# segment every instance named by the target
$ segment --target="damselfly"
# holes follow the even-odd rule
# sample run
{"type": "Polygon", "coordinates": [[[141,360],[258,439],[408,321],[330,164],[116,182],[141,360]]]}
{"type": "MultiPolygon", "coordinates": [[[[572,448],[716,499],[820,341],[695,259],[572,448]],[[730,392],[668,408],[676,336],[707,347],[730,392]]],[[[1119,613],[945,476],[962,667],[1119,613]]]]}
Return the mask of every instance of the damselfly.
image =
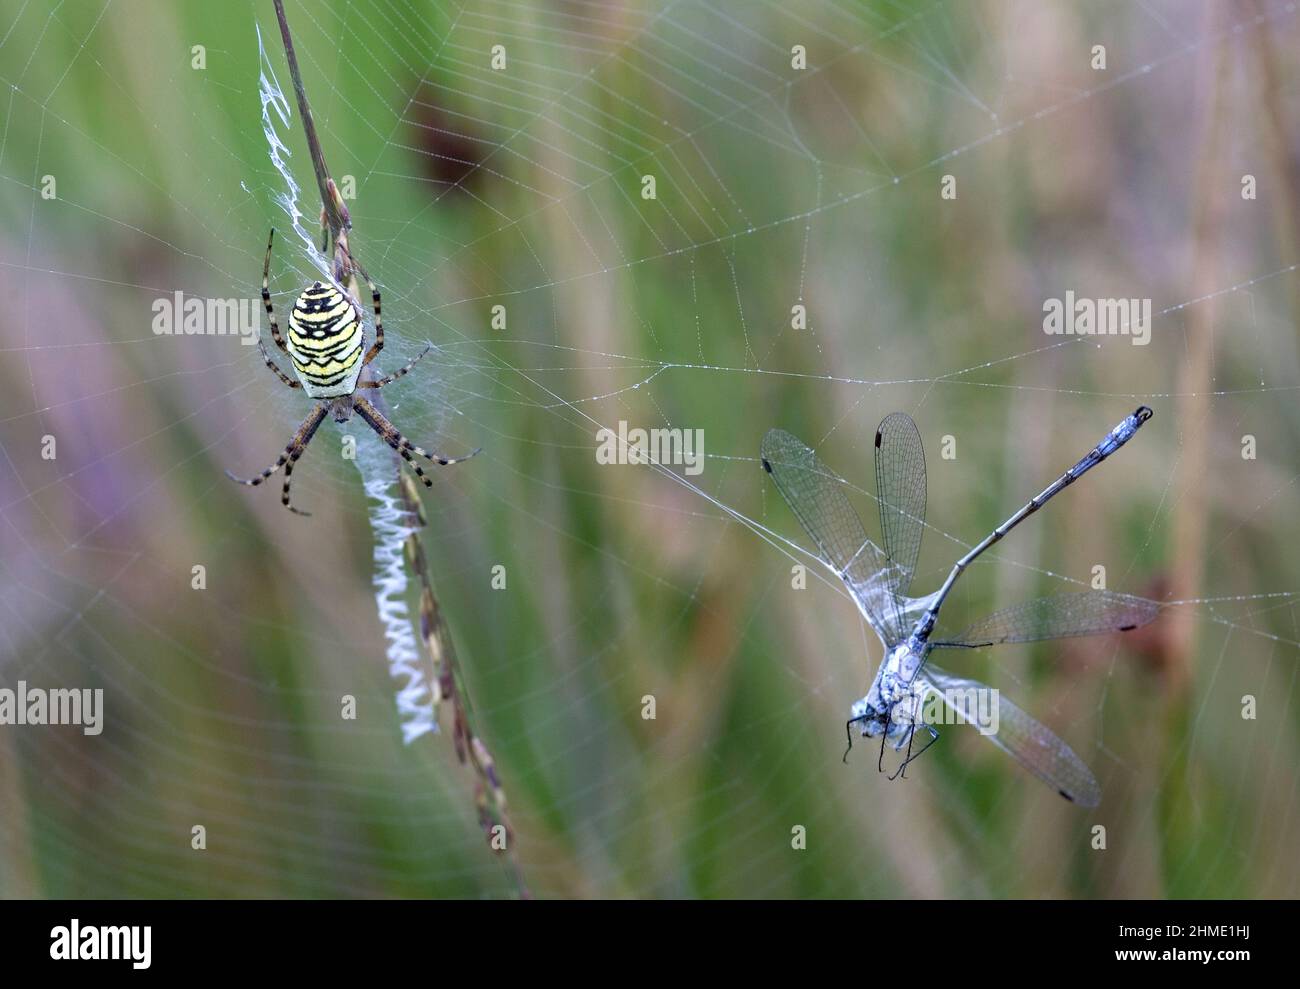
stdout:
{"type": "Polygon", "coordinates": [[[914,421],[904,413],[892,413],[882,421],[875,437],[875,461],[883,550],[868,539],[861,521],[841,487],[843,481],[821,463],[812,449],[790,434],[775,428],[763,438],[762,464],[815,544],[822,561],[845,583],[855,603],[884,646],[884,656],[868,693],[854,704],[846,728],[851,748],[853,726],[859,724],[862,737],[881,737],[879,767],[883,770],[884,743],[908,754],[891,779],[939,738],[938,729],[923,717],[927,703],[941,704],[963,721],[975,723],[996,744],[1067,799],[1090,808],[1100,802],[1100,789],[1090,769],[1066,743],[1022,710],[977,681],[954,676],[926,662],[932,649],[970,648],[1130,630],[1154,620],[1160,604],[1144,598],[1102,590],[1067,593],[1036,599],[998,611],[954,636],[932,639],[941,607],[959,576],[985,551],[1072,482],[1122,447],[1154,413],[1143,405],[1113,428],[1091,451],[959,559],[940,588],[928,597],[912,598],[909,594],[925,524],[926,470],[921,439],[914,421]],[[912,740],[919,729],[931,737],[913,756],[912,740]],[[985,699],[995,697],[991,731],[985,699]]]}

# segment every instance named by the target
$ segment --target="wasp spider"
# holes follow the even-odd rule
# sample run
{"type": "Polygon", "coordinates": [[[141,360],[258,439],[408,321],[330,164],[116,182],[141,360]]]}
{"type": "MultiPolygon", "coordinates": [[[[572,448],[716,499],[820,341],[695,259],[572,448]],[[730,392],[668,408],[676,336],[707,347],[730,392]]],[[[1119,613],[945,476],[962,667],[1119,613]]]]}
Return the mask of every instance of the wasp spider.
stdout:
{"type": "Polygon", "coordinates": [[[362,369],[380,353],[384,344],[380,293],[364,269],[357,265],[372,294],[375,323],[375,341],[362,357],[363,331],[361,312],[349,297],[335,286],[316,282],[299,295],[290,314],[287,342],[278,327],[269,291],[269,271],[274,233],[272,228],[264,264],[262,295],[274,342],[289,357],[299,380],[292,379],[275,364],[260,338],[258,344],[267,365],[288,388],[302,388],[309,397],[322,400],[303,422],[276,462],[248,480],[225,471],[233,481],[255,487],[284,467],[283,506],[298,514],[309,515],[290,504],[290,485],[293,468],[327,414],[332,411],[336,422],[348,422],[354,410],[410,466],[427,487],[433,484],[412,455],[446,466],[465,461],[481,451],[476,450],[461,458],[449,458],[414,445],[368,400],[356,393],[360,389],[378,389],[404,376],[429,351],[429,346],[395,373],[375,380],[358,381],[362,369]]]}

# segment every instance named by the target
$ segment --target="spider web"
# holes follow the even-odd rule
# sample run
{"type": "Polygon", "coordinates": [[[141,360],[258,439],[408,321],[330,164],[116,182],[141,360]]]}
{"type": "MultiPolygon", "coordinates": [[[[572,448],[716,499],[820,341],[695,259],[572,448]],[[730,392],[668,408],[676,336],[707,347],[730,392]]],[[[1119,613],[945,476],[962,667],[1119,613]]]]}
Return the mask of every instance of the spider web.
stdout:
{"type": "MultiPolygon", "coordinates": [[[[1210,4],[1193,19],[1177,4],[902,3],[375,3],[287,5],[330,171],[355,181],[353,248],[383,290],[387,373],[432,343],[430,355],[385,392],[395,424],[417,444],[480,457],[436,474],[423,535],[479,723],[509,795],[523,874],[543,896],[1296,896],[1296,844],[1297,452],[1296,5],[1210,4]],[[944,608],[952,625],[1037,594],[1086,588],[1104,566],[1108,588],[1167,601],[1160,625],[1129,636],[1005,648],[953,660],[953,670],[987,680],[1069,741],[1099,777],[1104,801],[1095,813],[1070,808],[968,729],[954,728],[898,783],[877,774],[872,750],[840,762],[848,707],[867,687],[881,650],[759,469],[758,442],[770,426],[791,430],[842,476],[876,539],[871,443],[878,420],[897,408],[915,417],[928,452],[929,520],[912,593],[935,589],[955,559],[1142,401],[1157,415],[1126,448],[982,559],[944,608]],[[1151,339],[1044,335],[1041,304],[1065,293],[1152,300],[1151,339]],[[597,463],[597,429],[703,429],[705,467],[597,463]]],[[[509,895],[509,882],[487,849],[449,739],[403,732],[389,661],[403,616],[377,613],[375,579],[396,536],[376,525],[387,453],[363,424],[324,424],[293,476],[305,520],[282,511],[274,490],[236,488],[223,477],[269,464],[310,408],[234,336],[155,336],[150,306],[173,295],[257,300],[267,227],[285,228],[286,181],[269,156],[257,81],[266,63],[286,82],[271,4],[92,3],[16,8],[0,17],[0,276],[6,290],[0,418],[0,576],[5,594],[0,683],[103,688],[105,731],[0,726],[0,891],[7,895],[509,895]]],[[[323,270],[312,254],[314,185],[295,110],[282,134],[305,236],[277,236],[271,291],[282,322],[296,293],[323,270]]]]}

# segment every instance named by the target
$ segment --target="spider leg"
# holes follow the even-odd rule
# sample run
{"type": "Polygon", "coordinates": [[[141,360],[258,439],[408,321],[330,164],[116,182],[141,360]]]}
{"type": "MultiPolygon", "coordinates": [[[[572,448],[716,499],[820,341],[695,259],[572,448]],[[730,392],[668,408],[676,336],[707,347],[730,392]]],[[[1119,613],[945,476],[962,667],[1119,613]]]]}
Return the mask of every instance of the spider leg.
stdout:
{"type": "Polygon", "coordinates": [[[406,375],[416,363],[426,355],[430,349],[430,345],[426,344],[425,348],[402,368],[392,374],[376,380],[358,382],[357,388],[371,388],[376,389],[381,388],[406,375]]]}
{"type": "Polygon", "coordinates": [[[285,478],[282,493],[282,505],[293,513],[303,516],[311,516],[311,512],[296,508],[290,504],[290,487],[293,468],[296,461],[301,454],[303,447],[299,447],[285,465],[285,478]]]}
{"type": "Polygon", "coordinates": [[[269,291],[269,267],[271,258],[274,233],[274,228],[271,228],[265,259],[261,294],[268,317],[273,340],[284,353],[289,354],[286,343],[279,329],[275,315],[269,291]]]}
{"type": "Polygon", "coordinates": [[[365,355],[362,361],[362,366],[369,365],[382,350],[384,345],[384,333],[381,316],[381,298],[380,293],[375,284],[363,267],[353,259],[358,271],[364,277],[371,292],[375,322],[375,338],[374,342],[365,355]]]}
{"type": "Polygon", "coordinates": [[[267,351],[262,340],[259,338],[258,343],[259,349],[267,365],[285,385],[291,388],[300,388],[301,384],[299,381],[292,379],[287,375],[276,365],[267,351]]]}
{"type": "Polygon", "coordinates": [[[481,452],[482,448],[476,448],[464,456],[453,458],[449,458],[435,451],[431,453],[413,444],[399,433],[399,438],[403,449],[442,466],[451,466],[471,459],[481,452]]]}
{"type": "MultiPolygon", "coordinates": [[[[300,426],[290,442],[274,464],[264,469],[259,475],[248,479],[240,478],[227,470],[226,475],[236,482],[248,486],[255,486],[260,484],[286,464],[295,463],[327,414],[329,407],[325,402],[316,407],[300,426]]],[[[287,494],[288,486],[286,482],[284,501],[287,507],[287,494]]]]}
{"type": "Polygon", "coordinates": [[[394,425],[367,400],[359,396],[353,396],[353,406],[362,417],[391,448],[398,452],[427,487],[432,487],[432,482],[412,457],[413,453],[444,466],[449,466],[471,458],[479,453],[479,448],[464,457],[456,458],[448,458],[438,454],[431,454],[412,444],[398,431],[394,425]]]}

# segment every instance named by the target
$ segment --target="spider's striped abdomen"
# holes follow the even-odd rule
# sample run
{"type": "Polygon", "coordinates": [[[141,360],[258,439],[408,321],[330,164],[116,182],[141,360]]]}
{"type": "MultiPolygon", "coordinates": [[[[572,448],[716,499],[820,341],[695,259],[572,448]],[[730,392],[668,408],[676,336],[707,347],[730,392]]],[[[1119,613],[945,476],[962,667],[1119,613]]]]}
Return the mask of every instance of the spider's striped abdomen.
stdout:
{"type": "Polygon", "coordinates": [[[298,297],[290,314],[287,347],[297,373],[308,396],[319,398],[347,396],[353,392],[362,367],[363,327],[357,310],[348,298],[335,287],[316,282],[298,297]]]}

